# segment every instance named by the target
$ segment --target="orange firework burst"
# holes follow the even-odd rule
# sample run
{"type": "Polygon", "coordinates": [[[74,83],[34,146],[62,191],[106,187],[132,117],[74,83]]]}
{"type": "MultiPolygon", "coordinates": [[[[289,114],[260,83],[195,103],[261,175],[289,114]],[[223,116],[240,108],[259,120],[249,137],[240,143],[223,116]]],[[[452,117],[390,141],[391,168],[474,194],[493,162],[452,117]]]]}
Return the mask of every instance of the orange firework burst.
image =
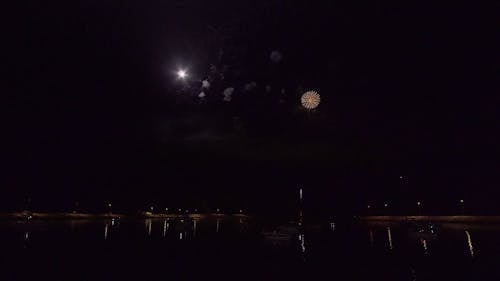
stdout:
{"type": "Polygon", "coordinates": [[[320,95],[315,91],[308,91],[304,93],[301,98],[301,103],[305,108],[310,110],[314,109],[319,105],[320,101],[320,95]]]}

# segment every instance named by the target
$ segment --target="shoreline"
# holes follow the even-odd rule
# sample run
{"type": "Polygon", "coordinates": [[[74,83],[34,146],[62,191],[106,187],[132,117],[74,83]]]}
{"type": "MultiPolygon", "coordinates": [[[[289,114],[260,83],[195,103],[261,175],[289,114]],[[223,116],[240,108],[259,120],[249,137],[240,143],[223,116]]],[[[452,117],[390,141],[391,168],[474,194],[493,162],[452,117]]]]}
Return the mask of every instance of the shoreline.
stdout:
{"type": "Polygon", "coordinates": [[[209,213],[200,213],[178,214],[157,214],[146,212],[135,214],[109,213],[73,213],[75,212],[67,213],[63,212],[59,213],[33,212],[23,211],[25,212],[1,213],[0,215],[0,219],[55,219],[119,219],[152,219],[161,218],[174,219],[183,217],[187,217],[195,219],[209,218],[232,217],[247,218],[250,216],[243,214],[231,214],[209,213]]]}
{"type": "Polygon", "coordinates": [[[357,218],[361,221],[374,222],[382,221],[391,222],[429,222],[427,221],[436,222],[459,223],[469,222],[470,223],[481,223],[500,222],[500,216],[466,216],[462,215],[460,216],[361,216],[357,218]]]}
{"type": "MultiPolygon", "coordinates": [[[[22,212],[0,213],[0,219],[37,220],[37,219],[46,220],[75,219],[164,219],[190,218],[195,219],[220,218],[243,218],[247,219],[253,217],[248,215],[239,213],[233,214],[209,213],[170,214],[156,214],[148,212],[144,212],[135,214],[111,213],[84,213],[80,212],[76,213],[72,212],[67,213],[63,212],[34,212],[24,211],[22,212]]],[[[500,216],[464,216],[459,216],[355,216],[354,219],[362,222],[431,222],[456,223],[500,223],[500,216]]]]}

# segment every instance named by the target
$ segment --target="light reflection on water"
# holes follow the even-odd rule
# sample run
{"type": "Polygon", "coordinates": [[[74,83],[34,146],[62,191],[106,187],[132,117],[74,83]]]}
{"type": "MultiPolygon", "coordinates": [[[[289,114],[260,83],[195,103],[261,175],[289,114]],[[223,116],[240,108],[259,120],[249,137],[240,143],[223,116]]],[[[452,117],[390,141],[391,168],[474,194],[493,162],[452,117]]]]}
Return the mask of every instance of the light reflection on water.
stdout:
{"type": "Polygon", "coordinates": [[[420,241],[421,243],[425,254],[428,254],[428,247],[427,240],[423,238],[421,238],[420,241]]]}
{"type": "Polygon", "coordinates": [[[392,238],[391,229],[388,225],[387,229],[388,245],[390,250],[393,250],[393,243],[392,238]]]}
{"type": "Polygon", "coordinates": [[[299,234],[299,237],[302,254],[303,252],[304,254],[306,249],[305,244],[305,235],[303,234],[299,234]]]}
{"type": "Polygon", "coordinates": [[[106,222],[104,229],[104,239],[107,240],[108,236],[108,225],[106,222]]]}
{"type": "Polygon", "coordinates": [[[468,247],[471,257],[474,257],[474,251],[472,243],[472,239],[469,231],[467,230],[465,230],[466,235],[467,239],[467,243],[468,247]]]}
{"type": "MultiPolygon", "coordinates": [[[[343,224],[338,224],[333,233],[329,222],[322,228],[309,229],[306,224],[305,231],[295,235],[289,244],[273,244],[274,254],[283,251],[285,257],[293,255],[286,251],[292,250],[305,264],[336,259],[344,254],[352,255],[359,259],[367,259],[378,268],[390,268],[408,262],[408,266],[400,271],[406,272],[406,280],[416,280],[417,272],[420,280],[440,280],[422,277],[427,269],[431,270],[433,263],[447,260],[462,265],[480,261],[484,255],[494,258],[500,258],[500,243],[494,239],[500,231],[489,226],[485,229],[468,226],[448,228],[444,226],[436,227],[436,236],[412,236],[411,231],[402,226],[393,224],[383,225],[357,225],[348,232],[343,224]],[[475,246],[480,245],[479,259],[475,246]],[[323,248],[329,255],[320,256],[323,248]],[[487,248],[491,248],[490,253],[486,253],[487,248]],[[368,235],[369,243],[365,243],[368,235]],[[474,241],[471,235],[474,231],[474,241]],[[308,239],[304,239],[307,233],[308,239]],[[398,265],[395,261],[401,261],[398,265]],[[389,255],[387,249],[391,250],[389,255]]],[[[28,251],[37,245],[43,244],[45,239],[65,239],[71,236],[78,238],[71,243],[82,240],[103,239],[103,229],[105,243],[110,247],[116,245],[125,249],[141,245],[143,240],[160,249],[166,245],[177,245],[176,253],[188,250],[193,240],[200,241],[197,245],[213,245],[219,250],[241,244],[258,245],[260,255],[268,255],[267,245],[261,242],[260,228],[253,226],[242,232],[243,224],[246,228],[248,223],[240,218],[228,221],[218,217],[210,220],[198,219],[173,220],[163,219],[152,219],[129,221],[116,220],[77,222],[69,221],[65,223],[66,231],[60,222],[32,222],[20,224],[15,240],[24,242],[18,245],[19,250],[21,245],[28,251]],[[145,225],[147,236],[145,235],[142,223],[145,225]],[[225,246],[225,240],[232,242],[225,246]],[[119,237],[127,237],[121,241],[119,237]]],[[[243,247],[237,252],[231,252],[237,258],[252,247],[243,247]]],[[[458,270],[477,270],[476,267],[458,266],[458,270]]],[[[94,253],[99,253],[99,244],[86,244],[94,248],[94,253]]],[[[343,278],[347,280],[367,280],[365,279],[343,278]]],[[[210,259],[208,251],[205,258],[210,259]]]]}

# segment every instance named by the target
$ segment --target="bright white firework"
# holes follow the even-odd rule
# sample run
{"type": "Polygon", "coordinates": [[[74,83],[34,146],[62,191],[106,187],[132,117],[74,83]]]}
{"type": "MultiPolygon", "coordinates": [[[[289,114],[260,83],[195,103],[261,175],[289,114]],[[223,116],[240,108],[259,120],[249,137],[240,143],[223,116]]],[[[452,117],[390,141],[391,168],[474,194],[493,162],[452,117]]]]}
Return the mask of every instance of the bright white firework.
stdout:
{"type": "Polygon", "coordinates": [[[187,77],[187,74],[185,70],[179,70],[177,73],[178,78],[183,79],[187,77]]]}
{"type": "Polygon", "coordinates": [[[307,109],[311,110],[316,108],[320,103],[320,95],[315,91],[308,91],[304,93],[301,98],[301,104],[307,109]]]}

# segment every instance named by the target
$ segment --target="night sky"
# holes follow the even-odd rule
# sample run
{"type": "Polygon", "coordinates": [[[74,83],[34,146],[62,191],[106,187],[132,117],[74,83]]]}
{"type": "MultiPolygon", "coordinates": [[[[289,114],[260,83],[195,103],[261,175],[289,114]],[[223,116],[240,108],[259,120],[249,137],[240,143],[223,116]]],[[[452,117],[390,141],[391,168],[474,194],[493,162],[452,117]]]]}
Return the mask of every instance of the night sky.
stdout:
{"type": "Polygon", "coordinates": [[[368,204],[379,206],[388,200],[394,211],[406,211],[417,200],[423,200],[429,211],[440,213],[453,212],[457,201],[464,197],[472,213],[498,213],[500,136],[499,62],[500,38],[498,16],[499,4],[457,3],[447,5],[431,1],[323,1],[302,3],[289,1],[183,1],[27,1],[12,9],[4,25],[2,60],[5,92],[2,159],[1,210],[22,209],[27,196],[31,198],[33,208],[48,210],[70,209],[77,200],[84,210],[101,210],[109,200],[121,211],[135,211],[153,204],[159,207],[246,209],[256,212],[292,208],[301,186],[311,213],[358,213],[368,204]],[[300,104],[300,95],[307,90],[317,90],[321,96],[321,103],[314,111],[305,110],[300,104]],[[204,78],[211,82],[204,98],[198,98],[204,78]],[[223,101],[223,90],[235,88],[230,102],[223,101]],[[178,69],[185,69],[189,76],[184,82],[175,76],[178,69]],[[280,52],[281,60],[270,59],[272,51],[280,52]],[[244,89],[252,81],[257,85],[252,89],[244,89]]]}

